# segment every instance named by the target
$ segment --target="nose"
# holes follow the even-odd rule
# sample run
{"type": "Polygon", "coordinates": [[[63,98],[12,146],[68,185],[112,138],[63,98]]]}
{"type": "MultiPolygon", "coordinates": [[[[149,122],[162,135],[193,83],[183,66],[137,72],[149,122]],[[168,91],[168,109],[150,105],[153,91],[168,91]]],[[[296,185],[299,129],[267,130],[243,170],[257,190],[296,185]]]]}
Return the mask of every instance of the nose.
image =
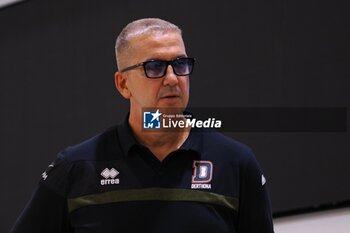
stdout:
{"type": "Polygon", "coordinates": [[[168,85],[170,86],[174,86],[178,84],[178,78],[176,74],[174,73],[173,68],[170,64],[169,64],[167,68],[166,74],[163,80],[163,84],[164,86],[168,85]]]}

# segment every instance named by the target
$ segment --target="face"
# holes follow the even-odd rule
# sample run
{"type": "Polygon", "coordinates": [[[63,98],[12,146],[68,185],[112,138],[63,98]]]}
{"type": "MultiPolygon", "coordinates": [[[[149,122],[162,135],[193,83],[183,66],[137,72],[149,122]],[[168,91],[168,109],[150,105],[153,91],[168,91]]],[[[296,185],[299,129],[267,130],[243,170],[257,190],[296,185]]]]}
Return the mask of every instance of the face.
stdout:
{"type": "MultiPolygon", "coordinates": [[[[165,76],[158,79],[150,79],[146,77],[142,66],[122,73],[116,74],[116,78],[122,81],[119,88],[116,80],[116,84],[118,89],[124,97],[130,99],[130,114],[141,114],[143,107],[157,108],[178,108],[185,109],[188,103],[189,95],[189,76],[176,76],[171,66],[169,65],[165,76]]],[[[156,35],[145,35],[134,38],[130,41],[131,47],[131,53],[125,63],[127,67],[139,63],[149,60],[157,59],[169,61],[179,57],[186,57],[185,45],[180,34],[171,32],[171,33],[156,35]]]]}

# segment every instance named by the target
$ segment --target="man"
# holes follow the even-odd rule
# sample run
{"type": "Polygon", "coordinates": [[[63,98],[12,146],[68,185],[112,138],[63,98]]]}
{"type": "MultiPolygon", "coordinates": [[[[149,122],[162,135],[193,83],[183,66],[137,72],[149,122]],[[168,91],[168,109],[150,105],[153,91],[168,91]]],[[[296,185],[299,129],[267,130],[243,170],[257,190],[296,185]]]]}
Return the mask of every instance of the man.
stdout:
{"type": "MultiPolygon", "coordinates": [[[[75,232],[119,232],[182,233],[187,232],[224,233],[228,232],[251,233],[271,233],[273,229],[270,205],[264,178],[251,150],[247,147],[218,133],[203,131],[199,129],[169,131],[162,129],[149,131],[142,128],[145,108],[161,109],[168,114],[180,113],[185,110],[189,97],[189,77],[194,67],[194,59],[187,56],[180,28],[161,19],[141,19],[128,24],[119,35],[116,44],[116,54],[119,71],[115,75],[115,84],[122,96],[130,101],[130,112],[123,123],[78,145],[66,149],[59,154],[57,160],[43,173],[43,178],[29,203],[12,230],[13,233],[26,232],[44,233],[75,232]]],[[[154,112],[153,120],[159,117],[159,112],[154,112]]]]}

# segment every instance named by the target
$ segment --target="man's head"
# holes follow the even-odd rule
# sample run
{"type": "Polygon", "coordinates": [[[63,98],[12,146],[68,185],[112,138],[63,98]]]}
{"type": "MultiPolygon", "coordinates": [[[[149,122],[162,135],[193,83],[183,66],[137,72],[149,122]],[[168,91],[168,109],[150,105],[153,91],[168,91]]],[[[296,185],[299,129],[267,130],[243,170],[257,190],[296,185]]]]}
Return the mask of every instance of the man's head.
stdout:
{"type": "Polygon", "coordinates": [[[179,27],[167,21],[161,19],[155,18],[147,18],[143,19],[136,20],[128,24],[121,32],[117,38],[115,46],[115,50],[118,69],[120,70],[125,67],[125,62],[126,64],[128,59],[133,48],[130,41],[134,38],[146,35],[156,35],[156,34],[160,35],[173,32],[178,33],[181,37],[182,32],[179,27]]]}
{"type": "Polygon", "coordinates": [[[141,114],[142,108],[146,107],[157,108],[186,108],[189,97],[189,73],[179,68],[184,65],[180,62],[188,62],[192,71],[193,61],[184,59],[177,59],[187,57],[185,46],[182,37],[181,30],[175,25],[160,19],[151,18],[149,19],[141,19],[128,24],[122,31],[118,37],[116,43],[116,54],[118,67],[119,71],[115,75],[115,83],[118,90],[123,97],[130,100],[130,115],[141,114]],[[161,65],[167,64],[163,77],[153,77],[151,72],[145,73],[155,67],[161,65]],[[152,60],[162,61],[158,63],[151,63],[151,66],[145,67],[152,60]]]}

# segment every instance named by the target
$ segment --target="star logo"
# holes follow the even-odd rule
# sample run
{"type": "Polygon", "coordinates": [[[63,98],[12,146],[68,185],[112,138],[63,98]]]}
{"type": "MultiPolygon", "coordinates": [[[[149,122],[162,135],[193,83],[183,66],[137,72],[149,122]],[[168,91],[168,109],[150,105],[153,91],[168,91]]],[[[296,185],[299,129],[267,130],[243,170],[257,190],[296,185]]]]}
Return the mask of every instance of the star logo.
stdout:
{"type": "Polygon", "coordinates": [[[161,114],[158,108],[155,112],[149,111],[151,112],[143,112],[143,128],[146,129],[159,129],[160,127],[160,115],[161,117],[162,113],[161,114]]]}
{"type": "Polygon", "coordinates": [[[159,120],[159,116],[160,116],[163,114],[159,112],[159,109],[156,109],[158,110],[154,113],[152,113],[150,114],[154,117],[151,119],[151,123],[152,122],[157,119],[158,122],[159,120]]]}

